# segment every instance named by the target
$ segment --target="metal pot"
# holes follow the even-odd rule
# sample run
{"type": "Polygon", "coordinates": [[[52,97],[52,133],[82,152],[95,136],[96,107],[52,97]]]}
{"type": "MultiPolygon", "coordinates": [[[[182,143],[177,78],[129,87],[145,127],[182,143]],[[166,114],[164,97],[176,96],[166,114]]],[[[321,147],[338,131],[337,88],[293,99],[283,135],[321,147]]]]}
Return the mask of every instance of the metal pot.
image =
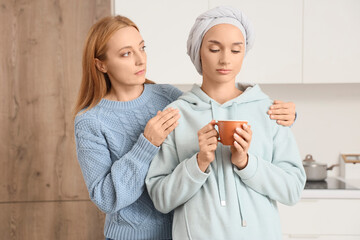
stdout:
{"type": "Polygon", "coordinates": [[[340,164],[336,164],[329,166],[328,168],[326,164],[322,164],[318,163],[313,159],[312,155],[308,154],[303,161],[303,165],[306,173],[307,179],[307,181],[322,181],[326,179],[327,177],[327,170],[332,170],[334,167],[339,165],[340,164]]]}

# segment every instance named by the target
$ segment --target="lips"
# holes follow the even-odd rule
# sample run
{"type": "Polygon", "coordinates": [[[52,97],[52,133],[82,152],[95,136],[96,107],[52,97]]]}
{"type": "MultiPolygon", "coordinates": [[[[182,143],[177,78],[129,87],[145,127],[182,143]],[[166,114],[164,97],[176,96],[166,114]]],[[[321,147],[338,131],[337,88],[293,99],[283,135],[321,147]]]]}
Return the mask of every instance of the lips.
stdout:
{"type": "Polygon", "coordinates": [[[228,74],[232,71],[229,69],[217,69],[215,70],[221,74],[228,74]]]}
{"type": "Polygon", "coordinates": [[[143,69],[135,73],[135,75],[141,75],[145,73],[145,69],[143,69]]]}

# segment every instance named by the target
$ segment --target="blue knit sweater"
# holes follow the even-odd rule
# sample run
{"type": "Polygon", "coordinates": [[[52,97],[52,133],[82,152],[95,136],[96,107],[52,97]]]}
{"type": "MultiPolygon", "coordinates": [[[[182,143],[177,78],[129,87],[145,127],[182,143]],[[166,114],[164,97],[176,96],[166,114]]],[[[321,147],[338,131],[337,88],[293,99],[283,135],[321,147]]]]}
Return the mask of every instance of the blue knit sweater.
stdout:
{"type": "Polygon", "coordinates": [[[102,99],[97,106],[77,116],[75,120],[75,136],[78,160],[89,192],[90,198],[100,210],[106,213],[104,233],[107,238],[116,239],[171,239],[172,214],[163,214],[157,211],[149,197],[144,182],[150,164],[153,158],[158,153],[159,148],[150,143],[143,135],[143,131],[148,121],[160,110],[178,98],[183,93],[176,88],[169,85],[151,84],[145,84],[144,91],[137,99],[128,102],[112,101],[102,99]]]}

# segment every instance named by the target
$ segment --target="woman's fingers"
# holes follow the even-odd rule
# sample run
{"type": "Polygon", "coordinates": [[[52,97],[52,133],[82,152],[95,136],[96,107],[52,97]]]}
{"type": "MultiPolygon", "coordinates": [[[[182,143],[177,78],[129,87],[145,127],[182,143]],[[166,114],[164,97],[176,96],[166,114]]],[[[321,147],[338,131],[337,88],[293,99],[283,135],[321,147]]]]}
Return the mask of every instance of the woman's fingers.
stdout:
{"type": "Polygon", "coordinates": [[[275,120],[279,120],[290,121],[295,119],[295,115],[271,115],[270,118],[275,120]]]}
{"type": "Polygon", "coordinates": [[[212,151],[212,149],[216,149],[217,144],[217,140],[218,134],[214,127],[215,123],[214,119],[213,121],[212,121],[208,124],[198,131],[198,134],[199,144],[210,151],[212,151]]]}
{"type": "Polygon", "coordinates": [[[177,121],[174,123],[165,130],[165,133],[167,137],[178,125],[178,122],[177,121]]]}
{"type": "Polygon", "coordinates": [[[208,151],[210,151],[214,152],[217,148],[217,141],[214,142],[216,143],[212,143],[207,146],[208,151]]]}
{"type": "Polygon", "coordinates": [[[295,103],[291,102],[284,102],[279,100],[275,100],[273,103],[272,107],[271,105],[270,107],[271,111],[273,109],[279,109],[283,108],[290,109],[295,109],[295,103]]]}
{"type": "Polygon", "coordinates": [[[217,145],[218,142],[217,137],[213,136],[213,137],[207,139],[207,144],[209,145],[213,145],[213,144],[217,145]]]}
{"type": "Polygon", "coordinates": [[[234,140],[235,138],[234,147],[239,151],[246,151],[249,147],[252,137],[252,133],[251,126],[249,125],[244,124],[243,127],[243,129],[239,128],[236,129],[236,133],[234,133],[234,140]]]}
{"type": "Polygon", "coordinates": [[[278,104],[285,103],[283,101],[279,100],[275,100],[274,99],[273,104],[278,104]]]}
{"type": "MultiPolygon", "coordinates": [[[[235,147],[235,143],[236,143],[241,146],[241,149],[239,150],[245,151],[246,148],[247,150],[248,142],[246,141],[241,137],[237,134],[235,132],[234,137],[235,141],[234,144],[235,147]]],[[[239,149],[238,147],[237,149],[239,149]]]]}
{"type": "Polygon", "coordinates": [[[238,152],[244,152],[245,150],[244,149],[239,143],[235,141],[234,144],[234,146],[233,146],[236,150],[238,152]]]}
{"type": "Polygon", "coordinates": [[[244,123],[243,129],[239,128],[236,128],[236,133],[237,135],[242,137],[246,142],[250,142],[251,140],[252,135],[251,126],[249,125],[245,125],[244,123]]]}
{"type": "Polygon", "coordinates": [[[179,114],[179,110],[177,109],[175,109],[169,108],[165,110],[158,115],[159,118],[157,120],[161,125],[163,124],[171,118],[178,114],[179,114]]]}
{"type": "Polygon", "coordinates": [[[172,108],[168,108],[170,109],[167,109],[163,111],[158,110],[156,115],[150,120],[148,120],[154,123],[154,124],[158,122],[160,118],[161,118],[166,114],[171,111],[172,111],[172,108]]]}
{"type": "Polygon", "coordinates": [[[294,121],[279,120],[276,121],[276,122],[281,125],[286,126],[291,126],[292,125],[294,121]]]}
{"type": "Polygon", "coordinates": [[[275,100],[272,106],[270,106],[270,111],[276,110],[279,109],[284,109],[290,112],[295,112],[295,103],[291,102],[287,102],[285,103],[281,101],[275,100]]]}
{"type": "Polygon", "coordinates": [[[211,129],[211,130],[207,132],[202,134],[202,137],[205,139],[209,139],[214,137],[216,138],[218,137],[218,133],[215,129],[211,129]]]}
{"type": "Polygon", "coordinates": [[[200,144],[205,146],[212,145],[217,145],[218,140],[217,139],[218,134],[217,134],[216,130],[212,130],[204,134],[200,134],[199,137],[199,142],[200,144]]]}
{"type": "Polygon", "coordinates": [[[295,108],[295,104],[292,102],[288,102],[284,103],[284,102],[279,100],[275,100],[273,105],[271,106],[269,112],[268,110],[268,115],[269,113],[271,119],[276,120],[278,124],[285,126],[291,126],[293,123],[295,119],[295,112],[296,112],[295,108]]]}
{"type": "Polygon", "coordinates": [[[291,109],[280,108],[280,109],[269,110],[268,113],[270,115],[294,115],[295,111],[294,113],[291,109]]]}
{"type": "Polygon", "coordinates": [[[169,118],[165,117],[167,118],[162,118],[162,120],[166,120],[165,119],[167,120],[161,124],[163,125],[161,126],[164,131],[166,130],[176,122],[180,119],[180,114],[178,113],[174,115],[170,115],[172,116],[169,118]]]}
{"type": "Polygon", "coordinates": [[[206,133],[212,130],[214,130],[215,120],[212,120],[211,122],[206,125],[198,131],[198,135],[201,135],[206,133]]]}

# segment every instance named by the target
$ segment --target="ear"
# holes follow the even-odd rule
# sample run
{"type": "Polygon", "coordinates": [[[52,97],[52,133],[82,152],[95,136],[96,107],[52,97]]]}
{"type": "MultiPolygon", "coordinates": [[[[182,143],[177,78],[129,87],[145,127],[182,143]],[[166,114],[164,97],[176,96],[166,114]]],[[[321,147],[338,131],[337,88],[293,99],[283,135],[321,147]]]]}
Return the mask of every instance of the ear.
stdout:
{"type": "Polygon", "coordinates": [[[107,68],[105,63],[101,61],[97,58],[95,58],[95,65],[98,70],[104,73],[108,72],[107,71],[107,68]]]}

